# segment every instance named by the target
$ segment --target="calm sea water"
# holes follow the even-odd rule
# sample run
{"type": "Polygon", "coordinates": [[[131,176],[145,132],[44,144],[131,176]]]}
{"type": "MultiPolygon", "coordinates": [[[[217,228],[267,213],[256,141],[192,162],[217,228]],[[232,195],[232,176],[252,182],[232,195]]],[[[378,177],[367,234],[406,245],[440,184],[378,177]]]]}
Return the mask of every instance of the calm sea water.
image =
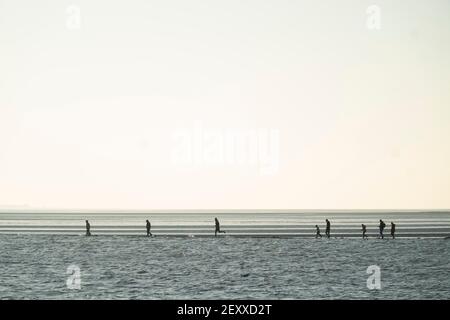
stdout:
{"type": "MultiPolygon", "coordinates": [[[[5,226],[15,225],[15,231],[0,232],[0,298],[5,299],[289,299],[450,299],[450,241],[442,238],[448,216],[414,216],[394,217],[399,224],[399,235],[417,227],[416,222],[421,226],[427,224],[439,227],[439,237],[408,237],[380,240],[373,236],[367,242],[355,237],[334,237],[330,239],[318,239],[286,235],[276,236],[271,235],[275,229],[289,228],[288,219],[281,217],[282,223],[275,223],[277,217],[252,218],[253,224],[244,219],[244,227],[259,225],[269,229],[256,236],[252,233],[228,234],[217,238],[193,235],[193,230],[200,226],[206,227],[208,235],[212,233],[209,225],[203,226],[196,220],[186,226],[179,221],[173,224],[177,238],[154,227],[155,238],[147,238],[139,231],[122,234],[123,229],[116,226],[119,221],[107,217],[100,225],[115,226],[118,231],[91,237],[82,237],[83,221],[78,219],[68,221],[66,216],[58,218],[60,225],[71,225],[74,221],[82,227],[76,230],[61,234],[61,227],[53,234],[48,231],[44,234],[24,231],[19,227],[33,224],[36,231],[43,221],[46,226],[52,221],[25,219],[21,222],[3,214],[0,225],[5,226]],[[381,289],[369,290],[367,286],[367,268],[373,265],[380,267],[381,289]],[[67,285],[67,268],[74,264],[80,271],[80,289],[70,289],[67,285]]],[[[323,218],[302,216],[305,220],[297,217],[294,224],[309,235],[309,224],[323,218]]],[[[355,215],[349,222],[341,222],[348,233],[359,233],[358,227],[360,215],[355,215]]],[[[225,228],[238,227],[238,222],[226,216],[221,216],[225,228]]],[[[124,225],[135,226],[136,221],[119,218],[124,225]]],[[[95,229],[101,220],[92,220],[94,234],[102,228],[95,229]]],[[[344,217],[333,217],[332,222],[344,217]]],[[[364,217],[371,221],[376,217],[364,217]]]]}
{"type": "Polygon", "coordinates": [[[450,299],[450,241],[434,239],[388,240],[327,239],[319,240],[292,238],[157,238],[112,236],[108,237],[78,237],[21,235],[23,236],[0,236],[0,297],[4,299],[194,299],[237,298],[260,299],[264,298],[285,299],[322,299],[351,298],[388,299],[450,299]],[[378,265],[381,271],[381,290],[368,290],[366,283],[369,276],[366,271],[369,265],[378,265]],[[80,268],[81,289],[67,289],[67,267],[74,264],[80,268]]]}

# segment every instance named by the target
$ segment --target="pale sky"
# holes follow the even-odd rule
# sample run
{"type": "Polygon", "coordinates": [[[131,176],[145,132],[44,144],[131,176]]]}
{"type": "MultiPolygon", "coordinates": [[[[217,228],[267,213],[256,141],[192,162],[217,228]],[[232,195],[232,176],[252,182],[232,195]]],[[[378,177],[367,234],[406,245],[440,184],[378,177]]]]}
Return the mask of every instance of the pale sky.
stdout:
{"type": "MultiPolygon", "coordinates": [[[[343,1],[327,0],[296,1],[292,0],[138,0],[116,1],[94,0],[0,0],[0,207],[123,209],[392,209],[450,208],[450,0],[343,1]],[[180,143],[173,137],[181,131],[195,137],[199,127],[207,134],[215,133],[225,139],[229,132],[274,132],[277,143],[271,146],[272,174],[262,174],[260,166],[250,163],[210,163],[203,157],[199,163],[175,163],[172,158],[180,143]],[[380,10],[379,29],[369,29],[367,7],[375,4],[380,10]]],[[[264,150],[267,138],[255,144],[258,150],[264,150]]]]}

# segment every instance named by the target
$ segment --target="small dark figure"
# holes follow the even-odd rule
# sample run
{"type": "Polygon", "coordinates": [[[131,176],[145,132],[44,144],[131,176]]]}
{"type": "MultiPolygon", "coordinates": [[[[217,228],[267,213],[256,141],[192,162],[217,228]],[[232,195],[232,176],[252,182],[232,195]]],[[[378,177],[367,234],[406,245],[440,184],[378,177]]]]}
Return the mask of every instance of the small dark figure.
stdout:
{"type": "Polygon", "coordinates": [[[325,233],[328,239],[329,237],[330,239],[330,222],[327,218],[326,220],[326,228],[325,233]]]}
{"type": "Polygon", "coordinates": [[[391,224],[391,235],[394,240],[395,238],[395,236],[396,226],[392,221],[391,224]]]}
{"type": "Polygon", "coordinates": [[[380,219],[379,230],[380,234],[380,238],[383,239],[384,239],[384,235],[383,233],[386,225],[385,224],[382,219],[380,219]]]}
{"type": "Polygon", "coordinates": [[[215,236],[217,236],[217,233],[226,233],[225,231],[221,231],[220,228],[220,224],[217,218],[215,218],[215,236]]]}
{"type": "Polygon", "coordinates": [[[88,220],[84,221],[86,222],[86,236],[91,236],[90,228],[90,224],[88,220]]]}
{"type": "Polygon", "coordinates": [[[152,236],[152,234],[150,230],[151,230],[151,224],[148,219],[147,221],[146,219],[146,227],[147,233],[147,237],[152,236]]]}
{"type": "Polygon", "coordinates": [[[364,224],[362,224],[362,235],[363,239],[367,239],[368,238],[366,234],[366,225],[364,224]]]}
{"type": "Polygon", "coordinates": [[[320,232],[320,229],[318,225],[315,225],[316,229],[316,239],[320,237],[321,239],[322,237],[322,236],[320,232]]]}

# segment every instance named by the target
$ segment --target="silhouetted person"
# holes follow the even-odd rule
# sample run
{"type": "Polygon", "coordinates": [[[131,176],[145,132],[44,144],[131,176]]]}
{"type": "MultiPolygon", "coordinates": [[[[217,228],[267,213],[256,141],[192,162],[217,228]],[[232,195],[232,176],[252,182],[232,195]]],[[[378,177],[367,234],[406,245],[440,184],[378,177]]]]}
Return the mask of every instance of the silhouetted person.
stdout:
{"type": "Polygon", "coordinates": [[[90,224],[88,220],[84,221],[86,222],[86,236],[91,236],[90,229],[90,224]]]}
{"type": "Polygon", "coordinates": [[[322,237],[322,236],[320,232],[320,229],[318,225],[315,225],[316,229],[316,239],[320,237],[321,239],[322,237]]]}
{"type": "Polygon", "coordinates": [[[220,228],[220,224],[217,218],[215,218],[215,236],[217,236],[217,233],[226,233],[225,231],[221,231],[220,228]]]}
{"type": "Polygon", "coordinates": [[[328,239],[329,237],[330,239],[330,222],[327,218],[326,220],[326,228],[325,233],[328,239]]]}
{"type": "Polygon", "coordinates": [[[150,236],[152,236],[152,234],[150,230],[151,230],[151,224],[148,219],[147,221],[146,219],[146,227],[147,233],[147,237],[150,236]]]}
{"type": "Polygon", "coordinates": [[[367,239],[368,238],[366,234],[366,225],[364,224],[362,224],[362,235],[363,239],[367,239]]]}
{"type": "Polygon", "coordinates": [[[395,236],[396,226],[392,221],[391,224],[391,235],[394,240],[395,238],[395,236]]]}
{"type": "Polygon", "coordinates": [[[380,219],[379,230],[380,234],[380,238],[383,239],[384,239],[384,235],[383,233],[386,225],[385,224],[382,219],[380,219]]]}

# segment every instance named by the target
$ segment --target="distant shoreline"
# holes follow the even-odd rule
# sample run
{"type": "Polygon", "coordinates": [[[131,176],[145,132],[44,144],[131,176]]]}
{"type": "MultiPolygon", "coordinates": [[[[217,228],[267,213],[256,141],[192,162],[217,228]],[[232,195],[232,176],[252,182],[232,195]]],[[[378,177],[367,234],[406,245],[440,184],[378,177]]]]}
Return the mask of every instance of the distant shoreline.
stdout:
{"type": "Polygon", "coordinates": [[[89,220],[91,224],[91,232],[95,235],[145,235],[145,219],[151,221],[153,234],[157,236],[205,237],[214,236],[214,217],[218,217],[227,237],[303,237],[308,238],[315,237],[316,232],[315,224],[325,233],[325,219],[331,219],[331,237],[345,238],[354,237],[358,238],[362,236],[361,227],[363,223],[367,228],[367,235],[374,236],[378,235],[379,218],[386,221],[385,237],[390,239],[390,230],[389,223],[394,222],[397,226],[395,235],[399,238],[426,238],[435,237],[444,238],[450,236],[450,211],[364,211],[312,211],[280,210],[275,212],[261,211],[212,212],[206,211],[136,212],[94,212],[90,211],[82,212],[61,212],[57,211],[6,212],[0,213],[0,234],[44,234],[83,235],[85,231],[85,220],[89,220]]]}
{"type": "Polygon", "coordinates": [[[450,234],[438,235],[432,235],[428,236],[424,235],[397,235],[395,240],[386,235],[384,239],[380,239],[373,235],[368,234],[369,238],[365,240],[361,239],[361,235],[338,235],[334,236],[329,239],[325,238],[320,239],[316,239],[314,235],[291,234],[287,235],[269,234],[254,234],[250,235],[246,234],[230,234],[226,236],[215,237],[214,234],[197,234],[193,235],[185,234],[159,234],[152,237],[148,237],[144,234],[105,234],[101,233],[92,235],[87,237],[83,234],[67,233],[19,233],[11,232],[13,233],[0,233],[0,237],[9,236],[59,236],[64,237],[68,236],[72,237],[92,238],[92,237],[99,238],[129,237],[132,238],[148,238],[149,240],[157,238],[159,239],[178,238],[194,239],[198,238],[225,239],[230,238],[243,239],[262,238],[285,239],[301,238],[302,239],[310,239],[314,241],[354,240],[366,241],[370,240],[374,241],[386,241],[409,240],[413,239],[422,240],[438,239],[445,240],[450,239],[450,234]]]}

